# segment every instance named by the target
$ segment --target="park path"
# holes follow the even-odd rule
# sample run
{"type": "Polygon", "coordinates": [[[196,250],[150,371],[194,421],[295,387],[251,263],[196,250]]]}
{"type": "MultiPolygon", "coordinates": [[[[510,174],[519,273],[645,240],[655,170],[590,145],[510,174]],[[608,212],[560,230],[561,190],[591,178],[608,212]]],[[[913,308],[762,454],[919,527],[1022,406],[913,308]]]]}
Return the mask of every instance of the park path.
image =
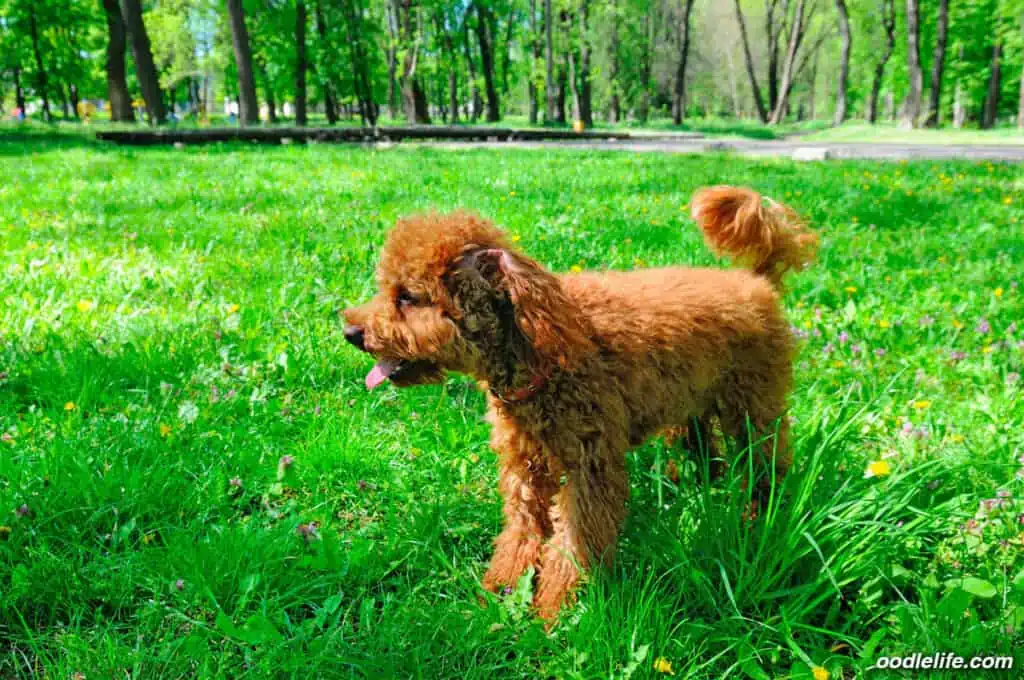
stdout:
{"type": "Polygon", "coordinates": [[[429,145],[452,149],[485,148],[580,149],[585,150],[674,153],[689,154],[712,152],[732,152],[747,156],[762,157],[787,157],[802,160],[854,159],[893,160],[955,160],[1024,162],[1024,146],[1001,145],[945,145],[837,142],[802,142],[797,139],[772,141],[752,140],[733,140],[652,138],[645,139],[586,141],[559,140],[553,141],[514,141],[492,142],[483,141],[437,142],[429,145]]]}

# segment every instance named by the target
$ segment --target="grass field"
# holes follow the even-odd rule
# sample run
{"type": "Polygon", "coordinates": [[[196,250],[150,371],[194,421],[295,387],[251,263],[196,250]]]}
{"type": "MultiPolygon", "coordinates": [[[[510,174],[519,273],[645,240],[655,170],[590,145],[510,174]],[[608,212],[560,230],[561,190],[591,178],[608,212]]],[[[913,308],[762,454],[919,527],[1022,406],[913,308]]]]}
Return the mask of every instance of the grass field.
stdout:
{"type": "Polygon", "coordinates": [[[944,652],[1014,655],[1024,665],[1024,326],[1024,171],[1011,165],[835,163],[545,151],[446,151],[402,147],[381,151],[329,146],[125,151],[76,139],[60,143],[7,137],[0,150],[0,678],[313,678],[326,677],[513,678],[705,678],[861,678],[881,655],[944,652]],[[368,360],[344,344],[335,310],[368,297],[381,237],[395,217],[413,210],[468,206],[502,223],[525,250],[557,270],[713,263],[688,215],[686,200],[699,185],[748,184],[792,204],[819,228],[824,242],[818,265],[792,279],[786,303],[802,344],[792,405],[797,463],[781,499],[748,524],[737,478],[698,488],[684,451],[654,441],[629,454],[633,493],[616,566],[595,574],[560,624],[548,634],[528,613],[529,584],[481,608],[479,581],[501,520],[494,457],[488,448],[482,397],[464,377],[425,389],[364,391],[368,360]],[[679,483],[665,470],[679,460],[679,483]]]}

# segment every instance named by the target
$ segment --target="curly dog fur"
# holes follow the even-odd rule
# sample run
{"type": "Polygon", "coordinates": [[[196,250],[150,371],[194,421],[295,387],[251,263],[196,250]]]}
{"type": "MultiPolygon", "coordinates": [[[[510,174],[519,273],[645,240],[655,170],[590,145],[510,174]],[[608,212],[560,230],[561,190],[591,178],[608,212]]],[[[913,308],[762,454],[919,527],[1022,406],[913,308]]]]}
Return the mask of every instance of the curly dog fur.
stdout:
{"type": "Polygon", "coordinates": [[[532,566],[537,571],[534,605],[541,616],[551,620],[574,591],[583,571],[612,555],[629,494],[624,452],[664,429],[685,430],[692,443],[702,441],[707,452],[714,421],[722,433],[746,442],[752,430],[779,478],[790,463],[785,414],[794,343],[779,301],[782,275],[811,261],[817,241],[789,209],[744,188],[716,187],[700,191],[692,201],[692,212],[711,249],[743,262],[748,269],[667,268],[628,272],[554,274],[512,247],[505,235],[488,221],[466,212],[421,215],[399,220],[387,239],[378,268],[379,293],[369,303],[345,311],[347,340],[379,360],[365,379],[369,389],[386,380],[401,386],[440,381],[448,370],[470,374],[487,390],[492,445],[499,456],[505,523],[482,585],[492,591],[514,584],[532,566]]]}

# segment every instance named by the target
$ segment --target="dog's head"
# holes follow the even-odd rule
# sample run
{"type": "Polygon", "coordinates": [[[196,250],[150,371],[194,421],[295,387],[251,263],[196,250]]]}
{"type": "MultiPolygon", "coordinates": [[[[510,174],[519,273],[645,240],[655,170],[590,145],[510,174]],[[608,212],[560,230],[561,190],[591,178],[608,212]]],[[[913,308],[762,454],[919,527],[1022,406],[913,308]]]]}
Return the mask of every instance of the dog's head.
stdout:
{"type": "Polygon", "coordinates": [[[505,389],[532,375],[545,374],[557,367],[568,368],[593,346],[577,306],[567,296],[557,278],[530,259],[513,250],[502,232],[490,223],[469,213],[416,215],[399,221],[389,234],[377,270],[379,290],[375,298],[363,305],[345,310],[345,337],[353,346],[374,356],[378,361],[366,377],[366,386],[371,389],[388,379],[398,387],[440,381],[447,370],[466,373],[489,382],[496,389],[505,389]]]}

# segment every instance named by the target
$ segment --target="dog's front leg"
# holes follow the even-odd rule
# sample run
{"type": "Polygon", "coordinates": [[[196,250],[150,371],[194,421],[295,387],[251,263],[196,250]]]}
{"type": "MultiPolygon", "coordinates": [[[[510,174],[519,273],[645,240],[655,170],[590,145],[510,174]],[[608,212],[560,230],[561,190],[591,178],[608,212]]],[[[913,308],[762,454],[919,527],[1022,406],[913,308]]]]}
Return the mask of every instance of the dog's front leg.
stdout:
{"type": "Polygon", "coordinates": [[[534,606],[542,618],[552,621],[572,594],[580,579],[581,572],[597,562],[610,562],[613,557],[617,537],[624,517],[629,488],[624,462],[624,454],[617,451],[593,451],[576,467],[569,472],[564,483],[552,500],[550,511],[553,533],[542,552],[538,585],[534,599],[534,606]]]}
{"type": "Polygon", "coordinates": [[[550,498],[556,485],[543,474],[532,471],[525,461],[517,456],[502,455],[503,460],[499,485],[504,501],[505,526],[495,542],[495,548],[489,569],[483,579],[483,586],[493,593],[505,586],[514,587],[521,576],[531,567],[537,566],[545,539],[551,532],[548,514],[550,498]]]}

